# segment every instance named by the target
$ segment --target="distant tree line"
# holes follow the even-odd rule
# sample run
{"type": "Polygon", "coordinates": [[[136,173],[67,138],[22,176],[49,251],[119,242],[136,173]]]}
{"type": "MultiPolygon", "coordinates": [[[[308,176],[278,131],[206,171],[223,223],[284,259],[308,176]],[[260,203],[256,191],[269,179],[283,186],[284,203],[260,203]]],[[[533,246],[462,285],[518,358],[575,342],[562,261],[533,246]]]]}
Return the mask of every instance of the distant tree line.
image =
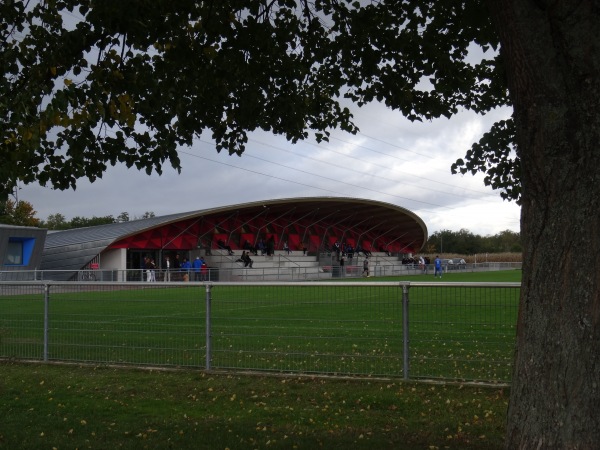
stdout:
{"type": "MultiPolygon", "coordinates": [[[[40,219],[36,217],[37,213],[30,202],[9,199],[5,202],[0,203],[0,223],[5,224],[23,226],[30,226],[44,228],[51,230],[62,230],[94,226],[113,223],[128,222],[130,219],[129,213],[125,212],[120,213],[116,218],[111,215],[98,217],[94,216],[90,218],[77,216],[68,221],[62,213],[50,214],[46,221],[40,219]]],[[[155,216],[154,212],[147,211],[140,217],[134,216],[133,220],[150,218],[155,216]]]]}
{"type": "Polygon", "coordinates": [[[429,238],[424,248],[424,252],[429,254],[438,253],[454,253],[468,255],[479,253],[489,253],[522,252],[521,233],[509,230],[505,230],[497,234],[484,236],[474,234],[464,228],[458,231],[443,230],[433,233],[429,238]]]}

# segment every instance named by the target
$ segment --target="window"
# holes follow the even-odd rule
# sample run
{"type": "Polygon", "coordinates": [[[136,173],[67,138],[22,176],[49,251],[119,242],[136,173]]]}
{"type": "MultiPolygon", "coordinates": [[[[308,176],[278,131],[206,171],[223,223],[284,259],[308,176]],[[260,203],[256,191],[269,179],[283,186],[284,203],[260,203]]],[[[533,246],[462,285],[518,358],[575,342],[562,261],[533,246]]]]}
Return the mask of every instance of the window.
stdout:
{"type": "Polygon", "coordinates": [[[16,265],[25,266],[29,264],[29,261],[33,252],[35,242],[35,238],[9,237],[6,254],[4,260],[4,265],[16,265]]]}

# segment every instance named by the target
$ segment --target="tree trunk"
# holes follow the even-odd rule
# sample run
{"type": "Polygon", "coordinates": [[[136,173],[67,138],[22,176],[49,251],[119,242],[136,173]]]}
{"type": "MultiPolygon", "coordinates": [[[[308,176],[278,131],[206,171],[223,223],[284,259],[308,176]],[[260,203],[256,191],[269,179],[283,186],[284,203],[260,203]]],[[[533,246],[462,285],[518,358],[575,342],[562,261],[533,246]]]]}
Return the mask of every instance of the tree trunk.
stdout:
{"type": "Polygon", "coordinates": [[[522,164],[522,201],[523,277],[517,333],[517,347],[508,416],[506,449],[600,449],[600,49],[600,4],[595,0],[489,0],[488,4],[499,31],[517,130],[517,145],[522,164]]]}

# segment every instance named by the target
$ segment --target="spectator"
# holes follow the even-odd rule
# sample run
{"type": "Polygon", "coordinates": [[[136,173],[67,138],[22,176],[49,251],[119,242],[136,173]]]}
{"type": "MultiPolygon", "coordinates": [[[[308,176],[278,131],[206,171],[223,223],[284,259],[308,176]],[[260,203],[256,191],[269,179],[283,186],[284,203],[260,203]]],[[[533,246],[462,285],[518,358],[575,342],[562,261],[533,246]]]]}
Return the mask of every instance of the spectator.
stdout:
{"type": "Polygon", "coordinates": [[[244,263],[244,267],[248,267],[252,268],[253,266],[253,261],[250,257],[249,253],[243,252],[242,257],[242,259],[244,263]]]}
{"type": "Polygon", "coordinates": [[[258,245],[258,250],[262,251],[261,252],[261,255],[263,255],[265,254],[267,250],[264,242],[263,239],[260,239],[258,245]]]}
{"type": "Polygon", "coordinates": [[[256,247],[252,246],[248,240],[247,240],[244,242],[243,249],[246,250],[255,255],[258,253],[256,247]]]}
{"type": "Polygon", "coordinates": [[[182,275],[180,271],[181,267],[180,255],[176,253],[173,263],[173,269],[174,273],[175,281],[181,281],[181,279],[182,275]]]}
{"type": "Polygon", "coordinates": [[[170,282],[171,280],[171,272],[170,274],[171,266],[171,262],[169,256],[166,256],[165,258],[164,265],[165,269],[164,276],[164,281],[166,282],[170,282]]]}
{"type": "Polygon", "coordinates": [[[183,280],[184,281],[189,281],[189,272],[191,268],[191,263],[185,258],[184,257],[182,265],[181,263],[181,269],[183,280]]]}
{"type": "MultiPolygon", "coordinates": [[[[346,253],[348,257],[348,259],[351,260],[353,257],[355,251],[352,245],[348,244],[346,247],[346,253]]],[[[352,262],[350,261],[350,265],[352,262]]]]}
{"type": "Polygon", "coordinates": [[[274,255],[275,241],[274,236],[272,236],[268,239],[267,244],[267,256],[272,256],[274,255]]]}
{"type": "Polygon", "coordinates": [[[154,282],[156,281],[155,276],[155,272],[156,266],[153,259],[146,257],[145,260],[145,265],[147,272],[147,281],[150,282],[154,282]]]}
{"type": "Polygon", "coordinates": [[[307,248],[305,243],[301,243],[300,245],[299,243],[298,249],[303,251],[303,255],[305,256],[307,251],[307,248]]]}
{"type": "Polygon", "coordinates": [[[422,273],[426,273],[426,267],[425,260],[422,255],[419,257],[418,264],[419,262],[419,267],[422,272],[422,273]]]}
{"type": "Polygon", "coordinates": [[[229,255],[233,255],[234,253],[230,246],[226,245],[224,241],[220,239],[217,242],[217,244],[218,248],[227,250],[229,255]]]}
{"type": "Polygon", "coordinates": [[[192,266],[194,273],[194,281],[200,281],[200,271],[202,264],[199,257],[197,256],[192,264],[192,266]]]}
{"type": "Polygon", "coordinates": [[[210,241],[208,245],[206,245],[204,239],[200,239],[198,242],[198,248],[200,249],[204,249],[205,251],[205,255],[210,256],[211,254],[211,250],[210,241]]]}
{"type": "Polygon", "coordinates": [[[283,246],[283,251],[286,252],[287,252],[288,256],[291,252],[291,251],[288,245],[287,241],[284,241],[283,246]]]}
{"type": "Polygon", "coordinates": [[[202,263],[201,268],[201,281],[207,281],[209,272],[208,266],[206,262],[202,257],[201,259],[202,263]]]}

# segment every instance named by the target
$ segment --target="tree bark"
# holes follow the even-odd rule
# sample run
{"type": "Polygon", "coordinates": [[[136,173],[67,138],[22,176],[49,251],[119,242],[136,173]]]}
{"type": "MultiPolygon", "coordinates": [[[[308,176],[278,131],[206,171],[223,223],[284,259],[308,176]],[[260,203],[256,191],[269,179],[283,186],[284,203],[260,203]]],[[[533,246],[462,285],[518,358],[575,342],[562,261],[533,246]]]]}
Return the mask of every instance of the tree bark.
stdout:
{"type": "Polygon", "coordinates": [[[522,287],[517,332],[517,346],[509,407],[506,449],[591,449],[600,447],[600,74],[600,4],[594,0],[489,0],[488,4],[499,32],[517,130],[517,145],[522,164],[522,205],[521,232],[524,250],[522,287]]]}

